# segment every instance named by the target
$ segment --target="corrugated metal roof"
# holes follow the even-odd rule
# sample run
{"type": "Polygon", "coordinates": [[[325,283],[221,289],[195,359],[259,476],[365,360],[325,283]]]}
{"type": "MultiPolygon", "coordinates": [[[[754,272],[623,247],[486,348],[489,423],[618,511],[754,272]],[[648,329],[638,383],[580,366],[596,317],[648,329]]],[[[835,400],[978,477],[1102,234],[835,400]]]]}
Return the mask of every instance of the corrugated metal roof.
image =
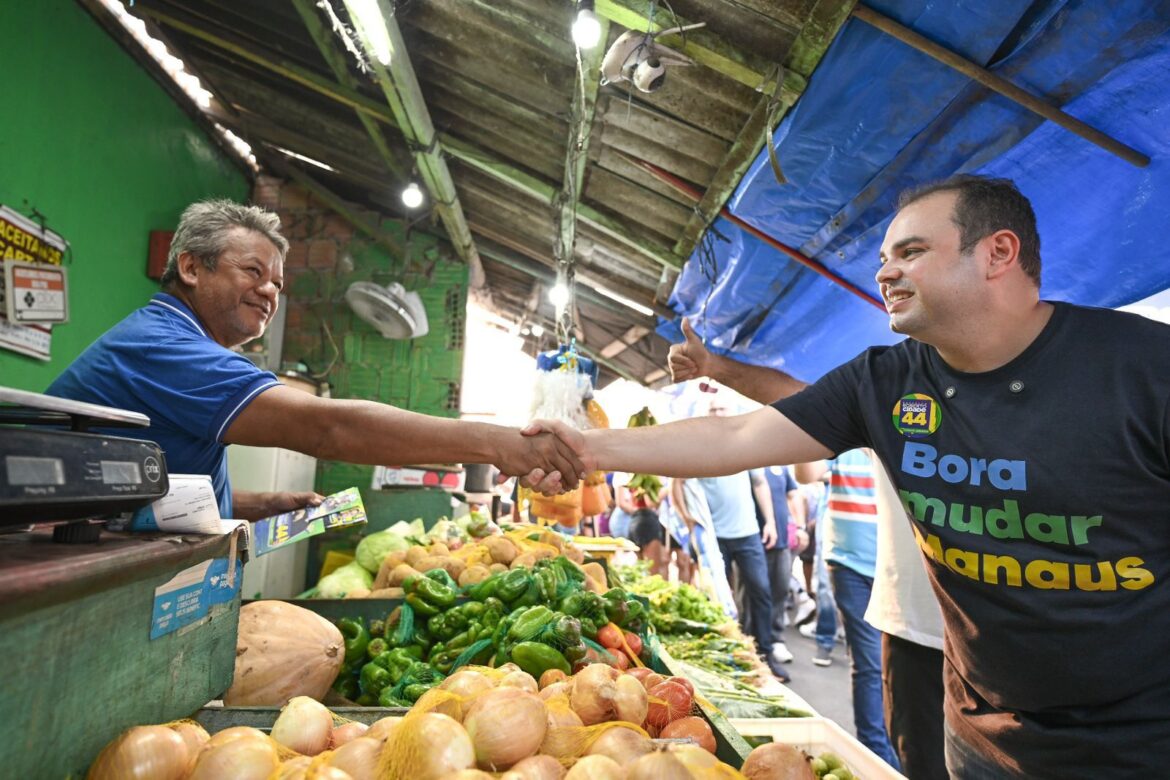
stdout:
{"type": "MultiPolygon", "coordinates": [[[[597,0],[597,14],[609,18],[607,46],[634,24],[657,30],[678,20],[707,23],[705,29],[661,40],[698,61],[691,67],[669,67],[664,87],[653,93],[639,92],[626,82],[599,87],[594,109],[578,208],[573,256],[579,288],[599,285],[665,315],[664,300],[706,221],[717,211],[763,143],[762,120],[770,97],[757,89],[778,72],[784,73],[781,111],[794,100],[853,4],[847,0],[674,0],[672,4],[635,0],[597,0]],[[696,213],[695,204],[639,170],[628,158],[645,159],[704,190],[706,216],[696,213]]],[[[564,198],[566,162],[581,81],[570,30],[575,4],[559,0],[407,0],[389,4],[458,195],[458,206],[486,276],[482,296],[507,318],[552,324],[553,312],[547,297],[561,225],[558,207],[564,198]]],[[[391,216],[403,216],[397,195],[420,150],[407,143],[378,84],[344,49],[319,3],[308,0],[137,0],[130,11],[149,21],[217,96],[209,114],[251,143],[264,166],[292,164],[272,147],[281,147],[327,163],[335,172],[305,169],[338,197],[391,216]]],[[[578,294],[577,326],[583,352],[600,359],[607,375],[661,384],[667,345],[654,331],[654,319],[596,294],[578,294]]],[[[326,0],[341,20],[348,21],[344,0],[326,0]]],[[[82,0],[99,16],[104,13],[94,0],[82,0]]]]}

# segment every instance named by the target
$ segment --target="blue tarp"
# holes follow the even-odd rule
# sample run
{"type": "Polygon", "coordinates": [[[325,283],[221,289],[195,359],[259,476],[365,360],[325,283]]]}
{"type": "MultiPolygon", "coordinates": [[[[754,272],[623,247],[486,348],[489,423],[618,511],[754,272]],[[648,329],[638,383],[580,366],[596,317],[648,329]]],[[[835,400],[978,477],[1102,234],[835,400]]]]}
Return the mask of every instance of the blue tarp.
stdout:
{"type": "MultiPolygon", "coordinates": [[[[751,167],[727,205],[736,216],[820,262],[874,296],[878,250],[900,190],[964,171],[1012,178],[1036,208],[1042,242],[1044,299],[1117,307],[1170,287],[1170,63],[1170,0],[1065,1],[1037,0],[1031,4],[1001,0],[887,0],[867,5],[1051,102],[1079,119],[1150,156],[1150,166],[1140,169],[1025,109],[855,18],[846,23],[809,82],[809,88],[773,134],[778,156],[789,184],[777,184],[764,151],[751,167]]],[[[893,343],[884,312],[798,264],[728,222],[719,219],[715,227],[728,241],[714,240],[718,272],[713,291],[695,255],[683,269],[670,302],[673,309],[694,319],[713,349],[811,381],[871,345],[893,343]]],[[[658,331],[671,340],[681,339],[676,324],[663,322],[658,331]]]]}

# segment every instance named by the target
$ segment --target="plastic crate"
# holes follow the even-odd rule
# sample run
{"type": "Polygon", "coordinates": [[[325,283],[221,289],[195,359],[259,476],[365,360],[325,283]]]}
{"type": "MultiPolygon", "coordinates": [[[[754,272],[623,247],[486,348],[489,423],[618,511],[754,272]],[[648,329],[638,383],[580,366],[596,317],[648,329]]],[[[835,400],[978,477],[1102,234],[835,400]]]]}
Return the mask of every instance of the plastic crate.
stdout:
{"type": "Polygon", "coordinates": [[[780,742],[803,750],[812,755],[818,755],[825,752],[833,752],[843,760],[858,780],[907,780],[904,776],[890,766],[833,721],[820,717],[807,718],[761,719],[731,719],[730,723],[742,736],[769,737],[775,742],[780,742]]]}

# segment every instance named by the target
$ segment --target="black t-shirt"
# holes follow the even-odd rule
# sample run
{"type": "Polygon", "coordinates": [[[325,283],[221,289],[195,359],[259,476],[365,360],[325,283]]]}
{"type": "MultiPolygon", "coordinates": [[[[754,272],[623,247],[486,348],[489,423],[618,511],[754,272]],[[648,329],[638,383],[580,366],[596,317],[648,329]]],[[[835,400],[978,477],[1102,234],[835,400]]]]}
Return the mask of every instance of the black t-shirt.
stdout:
{"type": "Polygon", "coordinates": [[[1129,776],[1140,769],[1170,773],[1170,558],[1170,327],[1134,315],[1057,303],[1045,329],[1019,357],[995,371],[970,375],[950,369],[933,348],[910,339],[892,347],[871,349],[775,407],[835,453],[870,445],[885,463],[909,516],[942,608],[946,629],[947,722],[966,742],[1003,765],[1006,775],[1057,777],[1129,776]]]}

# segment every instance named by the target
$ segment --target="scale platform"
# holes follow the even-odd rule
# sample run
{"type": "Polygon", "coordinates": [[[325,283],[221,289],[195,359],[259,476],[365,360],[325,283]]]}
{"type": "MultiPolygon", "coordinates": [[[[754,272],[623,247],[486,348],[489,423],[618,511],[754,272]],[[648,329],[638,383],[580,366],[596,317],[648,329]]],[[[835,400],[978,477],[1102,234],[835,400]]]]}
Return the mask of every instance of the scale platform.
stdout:
{"type": "MultiPolygon", "coordinates": [[[[139,413],[13,389],[0,386],[0,527],[105,517],[135,510],[165,496],[169,486],[164,454],[157,444],[146,440],[108,435],[106,428],[149,428],[150,418],[139,413]],[[89,432],[98,427],[103,433],[89,432]]],[[[73,528],[74,535],[89,536],[82,528],[73,528]]]]}

